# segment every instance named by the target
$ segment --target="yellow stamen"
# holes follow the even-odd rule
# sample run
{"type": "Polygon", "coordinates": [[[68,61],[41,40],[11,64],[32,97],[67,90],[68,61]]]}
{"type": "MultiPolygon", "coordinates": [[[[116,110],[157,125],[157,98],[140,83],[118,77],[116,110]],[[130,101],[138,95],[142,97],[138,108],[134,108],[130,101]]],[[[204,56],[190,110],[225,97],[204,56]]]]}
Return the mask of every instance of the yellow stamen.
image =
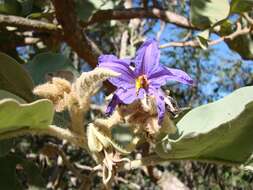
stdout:
{"type": "Polygon", "coordinates": [[[136,94],[138,95],[140,89],[142,88],[147,89],[149,84],[148,80],[146,76],[147,75],[143,75],[139,76],[136,80],[135,86],[136,88],[136,94]]]}

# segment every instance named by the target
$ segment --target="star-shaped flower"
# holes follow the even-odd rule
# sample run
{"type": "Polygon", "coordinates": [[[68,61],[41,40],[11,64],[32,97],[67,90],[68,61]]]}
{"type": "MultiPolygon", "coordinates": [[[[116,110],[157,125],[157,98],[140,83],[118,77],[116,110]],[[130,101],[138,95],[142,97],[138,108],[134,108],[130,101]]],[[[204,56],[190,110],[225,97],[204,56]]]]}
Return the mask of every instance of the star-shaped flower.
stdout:
{"type": "Polygon", "coordinates": [[[191,85],[193,84],[193,81],[189,75],[182,71],[177,69],[168,68],[164,66],[159,63],[160,56],[160,52],[158,46],[158,44],[155,40],[151,39],[143,43],[141,47],[137,50],[136,56],[133,62],[135,66],[134,69],[131,65],[131,60],[118,59],[115,55],[103,55],[99,57],[99,67],[103,67],[112,70],[121,74],[119,77],[108,79],[112,84],[117,87],[113,97],[107,109],[107,113],[111,114],[119,103],[130,104],[139,99],[143,99],[146,95],[155,97],[159,122],[161,122],[164,116],[165,110],[165,96],[161,89],[161,86],[166,84],[167,80],[172,80],[191,85]]]}

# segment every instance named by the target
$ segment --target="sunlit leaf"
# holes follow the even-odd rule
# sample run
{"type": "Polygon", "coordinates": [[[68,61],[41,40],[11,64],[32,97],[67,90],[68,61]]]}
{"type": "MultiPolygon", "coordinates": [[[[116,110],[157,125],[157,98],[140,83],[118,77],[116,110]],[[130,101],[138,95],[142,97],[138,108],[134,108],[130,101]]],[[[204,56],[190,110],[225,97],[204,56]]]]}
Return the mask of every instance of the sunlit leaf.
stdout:
{"type": "MultiPolygon", "coordinates": [[[[13,141],[15,140],[11,139],[7,139],[5,140],[1,140],[0,143],[0,157],[4,156],[9,153],[9,152],[13,145],[13,141]]],[[[7,98],[15,99],[16,100],[21,103],[25,103],[25,101],[21,98],[17,96],[16,95],[4,90],[0,90],[0,100],[7,98]]]]}
{"type": "Polygon", "coordinates": [[[236,91],[224,98],[215,102],[198,107],[187,113],[177,124],[178,132],[181,136],[175,140],[168,139],[164,139],[156,145],[156,151],[159,156],[169,159],[199,159],[213,161],[221,161],[231,163],[243,163],[249,158],[252,153],[253,149],[253,87],[244,87],[236,91]]]}
{"type": "Polygon", "coordinates": [[[190,3],[190,10],[191,22],[196,26],[200,28],[207,28],[223,20],[228,17],[230,9],[230,8],[229,4],[227,0],[191,0],[190,3]]]}
{"type": "Polygon", "coordinates": [[[12,99],[4,99],[0,101],[0,134],[9,131],[22,128],[43,128],[48,127],[51,123],[53,119],[53,112],[54,114],[53,107],[51,101],[44,99],[38,100],[34,102],[27,104],[21,104],[16,101],[12,99]]]}
{"type": "Polygon", "coordinates": [[[205,30],[201,32],[197,35],[197,39],[199,44],[201,48],[205,50],[206,49],[208,48],[208,43],[210,32],[208,29],[206,30],[205,30]]]}

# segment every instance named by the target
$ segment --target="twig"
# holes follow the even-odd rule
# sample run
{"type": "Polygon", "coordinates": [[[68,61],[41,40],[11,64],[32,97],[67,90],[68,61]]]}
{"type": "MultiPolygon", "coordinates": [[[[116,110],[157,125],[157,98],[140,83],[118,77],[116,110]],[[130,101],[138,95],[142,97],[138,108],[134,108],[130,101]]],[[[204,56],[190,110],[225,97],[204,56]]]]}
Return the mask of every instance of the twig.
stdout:
{"type": "Polygon", "coordinates": [[[156,35],[156,40],[159,41],[160,41],[160,37],[162,34],[164,30],[166,25],[164,21],[160,21],[160,28],[156,35]]]}
{"type": "Polygon", "coordinates": [[[78,107],[80,106],[73,105],[69,110],[69,112],[71,120],[70,130],[77,134],[79,134],[81,136],[85,136],[84,125],[84,112],[83,110],[78,107]]]}
{"type": "Polygon", "coordinates": [[[17,16],[5,15],[0,14],[0,24],[3,26],[13,26],[25,29],[42,31],[51,32],[61,32],[61,27],[51,23],[47,23],[42,21],[28,19],[21,17],[17,16]]]}
{"type": "MultiPolygon", "coordinates": [[[[135,18],[149,18],[160,19],[166,22],[177,25],[177,26],[190,29],[194,29],[198,30],[197,26],[193,26],[187,18],[183,16],[170,11],[168,11],[156,8],[142,9],[144,8],[128,8],[130,9],[115,10],[117,9],[101,10],[97,11],[90,19],[88,22],[82,22],[82,26],[86,27],[89,25],[101,22],[112,20],[129,20],[135,18]]],[[[61,27],[54,24],[30,19],[17,16],[4,15],[0,14],[0,25],[14,26],[33,30],[53,32],[62,32],[61,27]]],[[[68,7],[64,6],[66,0],[62,1],[63,7],[68,8],[61,11],[65,13],[66,10],[70,11],[72,7],[68,7]]],[[[53,4],[62,2],[58,0],[55,0],[53,4]]],[[[69,14],[66,15],[66,17],[70,15],[70,12],[69,14]]],[[[67,24],[74,24],[72,23],[64,23],[67,24]]],[[[56,9],[56,15],[58,12],[56,9]]]]}
{"type": "MultiPolygon", "coordinates": [[[[63,29],[64,35],[64,39],[68,44],[77,53],[79,57],[85,60],[90,66],[94,68],[97,66],[97,62],[98,58],[102,53],[102,52],[92,40],[88,38],[88,36],[84,33],[76,15],[75,10],[75,5],[73,0],[52,0],[53,3],[55,8],[56,16],[56,17],[58,21],[61,25],[63,29]],[[66,9],[68,12],[68,14],[66,14],[66,9]]],[[[111,91],[115,88],[108,82],[105,82],[105,86],[111,91]]]]}
{"type": "MultiPolygon", "coordinates": [[[[240,23],[238,21],[237,23],[237,27],[236,31],[226,36],[223,36],[218,39],[211,41],[208,42],[208,45],[211,46],[218,44],[224,41],[231,41],[237,37],[243,35],[244,35],[250,32],[251,30],[251,28],[249,27],[242,28],[240,23]]],[[[160,46],[160,49],[171,47],[188,47],[186,46],[193,47],[200,47],[200,46],[197,40],[191,40],[189,41],[175,42],[171,42],[164,44],[160,46]]]]}
{"type": "Polygon", "coordinates": [[[89,176],[83,174],[79,171],[74,166],[69,160],[65,154],[61,149],[56,146],[49,144],[42,148],[47,151],[48,149],[51,153],[52,151],[57,155],[59,155],[62,159],[64,165],[80,180],[82,180],[82,182],[79,189],[82,190],[90,189],[91,184],[91,180],[89,176]],[[82,185],[85,184],[85,186],[82,185]]]}
{"type": "Polygon", "coordinates": [[[127,41],[129,37],[128,32],[128,30],[125,30],[122,35],[121,40],[120,54],[120,58],[122,58],[126,57],[127,49],[127,41]]]}
{"type": "MultiPolygon", "coordinates": [[[[137,184],[124,179],[124,178],[118,176],[114,176],[114,178],[120,182],[127,184],[128,184],[134,188],[137,189],[141,189],[141,187],[137,184]]],[[[75,166],[78,168],[83,170],[94,171],[92,167],[84,165],[83,165],[76,163],[75,162],[75,166]]],[[[98,176],[102,177],[102,173],[100,172],[98,172],[98,176]]]]}
{"type": "Polygon", "coordinates": [[[65,140],[69,142],[78,147],[88,150],[87,145],[87,140],[85,136],[79,136],[78,134],[74,134],[70,131],[67,129],[65,129],[52,125],[49,126],[44,128],[32,128],[26,127],[13,131],[9,131],[2,133],[1,134],[0,139],[7,139],[16,137],[20,136],[29,135],[46,135],[50,136],[55,137],[61,140],[65,140]]]}
{"type": "Polygon", "coordinates": [[[54,145],[48,144],[42,148],[44,149],[42,150],[49,150],[50,152],[53,151],[56,155],[60,155],[62,159],[64,165],[71,171],[72,171],[73,174],[80,179],[82,179],[83,176],[74,166],[68,159],[64,152],[61,149],[54,145]]]}
{"type": "Polygon", "coordinates": [[[102,10],[98,11],[92,16],[88,22],[84,23],[83,22],[83,26],[87,26],[91,24],[102,22],[109,20],[127,20],[135,18],[147,18],[160,19],[164,21],[169,23],[174,24],[180,27],[190,29],[199,29],[195,26],[193,26],[187,18],[183,16],[170,11],[168,11],[156,8],[151,8],[147,9],[141,8],[129,8],[131,9],[126,9],[118,10],[114,9],[108,10],[102,10]]]}
{"type": "Polygon", "coordinates": [[[244,13],[243,16],[252,26],[253,24],[253,19],[247,14],[249,13],[244,13]]]}
{"type": "Polygon", "coordinates": [[[98,48],[83,32],[75,12],[75,5],[73,0],[52,0],[53,4],[55,8],[56,17],[64,32],[64,38],[67,43],[76,51],[79,56],[89,63],[92,67],[96,67],[97,63],[97,59],[101,52],[98,48]],[[67,15],[66,13],[67,10],[67,15]]]}

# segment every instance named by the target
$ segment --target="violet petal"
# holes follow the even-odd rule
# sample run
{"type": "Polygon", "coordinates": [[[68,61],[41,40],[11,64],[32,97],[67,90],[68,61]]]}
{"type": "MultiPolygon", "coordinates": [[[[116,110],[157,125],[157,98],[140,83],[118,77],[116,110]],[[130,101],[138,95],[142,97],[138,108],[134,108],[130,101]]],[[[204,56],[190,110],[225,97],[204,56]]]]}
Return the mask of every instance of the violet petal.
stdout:
{"type": "Polygon", "coordinates": [[[165,105],[164,96],[165,96],[163,92],[159,89],[150,88],[150,95],[153,95],[155,97],[157,110],[158,117],[158,121],[160,125],[163,120],[165,113],[165,105]]]}
{"type": "Polygon", "coordinates": [[[97,66],[112,70],[121,74],[119,77],[114,77],[109,79],[110,82],[117,87],[123,87],[127,88],[128,87],[132,87],[135,85],[134,80],[135,76],[133,71],[130,69],[129,64],[130,66],[130,61],[128,60],[121,60],[116,57],[117,56],[109,55],[101,55],[99,58],[99,65],[97,66]]]}
{"type": "Polygon", "coordinates": [[[189,75],[183,71],[178,69],[174,69],[163,67],[165,66],[160,66],[160,68],[158,72],[152,73],[149,77],[150,85],[156,86],[160,86],[165,85],[168,80],[177,81],[184,84],[193,85],[193,81],[189,75]]]}
{"type": "Polygon", "coordinates": [[[148,76],[159,66],[160,51],[159,51],[157,42],[155,40],[151,39],[146,41],[145,41],[142,45],[138,50],[136,54],[135,61],[134,60],[135,66],[135,74],[139,76],[144,74],[148,76]]]}
{"type": "Polygon", "coordinates": [[[138,99],[136,92],[136,89],[134,88],[130,88],[126,89],[122,88],[118,88],[115,93],[124,104],[130,104],[136,100],[138,99]]]}
{"type": "Polygon", "coordinates": [[[121,103],[121,102],[117,95],[114,94],[111,101],[110,102],[107,107],[106,112],[107,115],[111,115],[115,109],[118,104],[121,103]]]}

